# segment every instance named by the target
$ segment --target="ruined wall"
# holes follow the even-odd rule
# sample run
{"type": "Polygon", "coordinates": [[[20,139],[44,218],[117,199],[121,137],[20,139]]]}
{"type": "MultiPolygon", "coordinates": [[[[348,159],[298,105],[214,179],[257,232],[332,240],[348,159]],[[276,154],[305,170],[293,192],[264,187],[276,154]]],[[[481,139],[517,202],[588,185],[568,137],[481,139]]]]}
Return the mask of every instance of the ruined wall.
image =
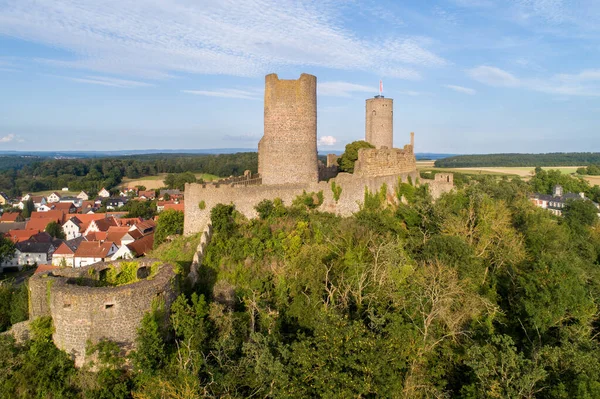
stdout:
{"type": "Polygon", "coordinates": [[[298,80],[280,80],[276,73],[265,76],[264,117],[264,134],[258,145],[259,159],[259,173],[262,178],[262,183],[268,185],[293,183],[318,182],[317,151],[317,103],[316,90],[317,84],[316,77],[308,74],[302,74],[298,80]]]}
{"type": "Polygon", "coordinates": [[[434,178],[434,180],[425,180],[429,186],[429,191],[433,198],[438,198],[444,193],[450,192],[454,188],[453,177],[453,173],[437,173],[434,178]]]}
{"type": "Polygon", "coordinates": [[[416,160],[413,152],[413,148],[410,144],[401,149],[390,148],[388,149],[375,149],[363,148],[358,150],[358,158],[355,163],[354,172],[355,175],[364,177],[375,176],[397,175],[404,173],[416,172],[416,160]]]}
{"type": "Polygon", "coordinates": [[[393,148],[393,100],[388,98],[377,96],[377,97],[366,100],[366,118],[365,137],[366,141],[372,144],[378,149],[385,147],[389,149],[393,148]]]}
{"type": "Polygon", "coordinates": [[[390,198],[395,198],[395,188],[399,181],[407,182],[409,175],[414,183],[418,172],[414,171],[397,175],[366,177],[359,177],[353,174],[341,173],[328,182],[322,181],[317,183],[295,184],[289,184],[273,186],[249,186],[245,187],[231,186],[216,186],[192,183],[185,186],[185,205],[184,234],[193,234],[204,230],[210,220],[210,209],[219,203],[228,204],[234,204],[237,210],[249,218],[254,218],[258,216],[254,208],[261,200],[280,198],[286,205],[290,205],[294,199],[304,191],[309,192],[316,192],[323,191],[324,202],[318,209],[322,211],[335,213],[342,216],[349,216],[358,211],[360,204],[364,199],[365,187],[372,192],[379,190],[384,183],[387,185],[390,198]],[[334,200],[331,184],[332,180],[343,189],[338,201],[334,200]],[[203,200],[204,209],[200,209],[199,204],[203,200]]]}
{"type": "Polygon", "coordinates": [[[202,233],[200,241],[197,247],[196,252],[193,257],[192,263],[188,277],[189,282],[192,287],[198,282],[199,276],[199,269],[203,261],[205,254],[206,248],[210,242],[212,235],[212,225],[210,220],[206,225],[202,233]]]}
{"type": "MultiPolygon", "coordinates": [[[[107,339],[118,343],[125,352],[134,348],[137,330],[144,315],[151,310],[157,298],[163,299],[167,316],[168,311],[177,294],[177,276],[171,264],[161,264],[157,273],[150,279],[143,279],[135,283],[114,287],[97,287],[93,286],[101,272],[112,265],[118,269],[122,262],[100,263],[76,269],[64,269],[34,275],[29,282],[31,305],[30,320],[43,316],[52,316],[55,330],[53,337],[55,345],[72,356],[77,367],[81,367],[87,361],[85,353],[88,341],[95,343],[102,339],[107,339]]],[[[148,271],[152,264],[161,261],[150,259],[138,260],[138,271],[148,271]]]]}

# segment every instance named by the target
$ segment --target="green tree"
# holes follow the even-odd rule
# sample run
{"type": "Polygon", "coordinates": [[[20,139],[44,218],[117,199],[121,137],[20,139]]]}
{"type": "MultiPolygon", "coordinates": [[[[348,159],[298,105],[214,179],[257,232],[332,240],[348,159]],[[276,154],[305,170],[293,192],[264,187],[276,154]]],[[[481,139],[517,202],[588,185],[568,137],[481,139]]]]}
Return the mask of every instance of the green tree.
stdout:
{"type": "Polygon", "coordinates": [[[1,263],[13,258],[15,253],[15,246],[13,242],[9,239],[5,237],[0,237],[0,263],[1,263]]]}
{"type": "Polygon", "coordinates": [[[569,225],[574,226],[578,225],[581,226],[592,226],[598,222],[598,214],[600,211],[591,201],[581,200],[569,200],[566,205],[563,213],[565,220],[569,225]]]}
{"type": "Polygon", "coordinates": [[[354,165],[358,157],[358,150],[362,148],[376,148],[371,144],[363,140],[357,141],[347,144],[345,148],[345,152],[342,154],[338,160],[339,170],[343,172],[354,173],[354,165]]]}
{"type": "Polygon", "coordinates": [[[183,233],[184,217],[184,212],[172,209],[162,211],[158,220],[154,236],[154,246],[155,248],[161,244],[170,235],[181,234],[183,233]]]}
{"type": "Polygon", "coordinates": [[[32,198],[29,198],[24,204],[22,215],[24,218],[28,218],[30,217],[32,212],[35,211],[35,206],[32,198]]]}
{"type": "Polygon", "coordinates": [[[60,224],[59,225],[56,221],[52,221],[46,226],[45,231],[53,237],[59,239],[64,239],[67,237],[66,236],[60,224]]]}

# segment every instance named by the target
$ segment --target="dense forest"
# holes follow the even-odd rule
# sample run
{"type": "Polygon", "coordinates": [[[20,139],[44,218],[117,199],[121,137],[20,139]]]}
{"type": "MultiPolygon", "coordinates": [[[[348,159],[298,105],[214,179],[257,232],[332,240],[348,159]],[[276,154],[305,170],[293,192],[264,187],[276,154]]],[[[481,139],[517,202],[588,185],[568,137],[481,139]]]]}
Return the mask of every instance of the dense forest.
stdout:
{"type": "MultiPolygon", "coordinates": [[[[260,218],[248,221],[230,205],[219,205],[211,210],[214,234],[201,270],[200,285],[185,290],[173,305],[169,326],[160,325],[161,308],[146,316],[138,332],[138,350],[130,355],[126,368],[115,343],[103,342],[89,349],[99,354],[99,373],[75,369],[66,354],[56,349],[50,340],[51,320],[41,319],[35,323],[32,340],[18,346],[9,337],[0,337],[0,398],[184,398],[313,397],[336,398],[364,397],[447,398],[600,398],[600,233],[596,208],[591,201],[570,201],[561,218],[532,205],[527,196],[533,190],[545,190],[560,181],[578,187],[579,180],[556,173],[541,173],[530,182],[480,176],[434,202],[424,186],[400,185],[394,202],[381,192],[366,192],[360,211],[346,218],[316,211],[319,193],[306,193],[291,204],[265,200],[256,207],[260,218]]],[[[9,310],[8,318],[19,317],[19,311],[9,310]]]]}
{"type": "Polygon", "coordinates": [[[551,166],[582,166],[592,164],[600,165],[600,153],[558,153],[536,154],[495,154],[473,155],[459,155],[436,160],[434,165],[437,167],[451,168],[466,167],[533,167],[542,166],[546,167],[551,166]]]}
{"type": "Polygon", "coordinates": [[[181,173],[185,172],[204,173],[225,177],[232,175],[241,175],[246,169],[257,173],[257,153],[238,153],[236,154],[204,155],[176,154],[156,154],[103,158],[65,159],[52,159],[9,157],[0,157],[0,190],[12,196],[19,196],[25,193],[49,190],[59,190],[65,186],[74,191],[84,190],[94,193],[98,191],[103,187],[110,189],[120,184],[124,177],[133,179],[145,176],[151,176],[160,173],[181,173]],[[2,162],[3,158],[16,158],[11,161],[2,162]],[[30,163],[22,160],[33,160],[30,163]]]}

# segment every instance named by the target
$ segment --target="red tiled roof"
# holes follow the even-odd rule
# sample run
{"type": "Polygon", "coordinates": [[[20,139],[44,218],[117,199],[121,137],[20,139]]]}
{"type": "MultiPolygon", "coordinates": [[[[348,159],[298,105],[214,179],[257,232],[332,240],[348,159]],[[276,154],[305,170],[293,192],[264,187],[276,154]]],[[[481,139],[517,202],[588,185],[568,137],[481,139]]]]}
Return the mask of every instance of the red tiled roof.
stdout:
{"type": "Polygon", "coordinates": [[[53,254],[54,255],[73,255],[74,253],[72,249],[67,245],[63,242],[55,251],[53,254]]]}
{"type": "Polygon", "coordinates": [[[37,268],[34,273],[35,274],[41,273],[49,271],[56,270],[62,268],[59,266],[54,266],[50,264],[40,264],[37,268]]]}
{"type": "Polygon", "coordinates": [[[156,222],[153,221],[155,220],[150,219],[136,224],[135,227],[143,234],[147,234],[153,231],[156,226],[156,222]]]}
{"type": "Polygon", "coordinates": [[[57,220],[50,218],[32,218],[27,222],[26,226],[26,230],[44,231],[47,225],[51,222],[57,220]]]}
{"type": "Polygon", "coordinates": [[[116,219],[118,225],[121,226],[129,226],[127,227],[134,226],[134,225],[143,221],[142,219],[138,217],[139,218],[122,218],[116,219]]]}
{"type": "Polygon", "coordinates": [[[72,202],[64,203],[58,202],[60,203],[52,203],[51,206],[53,210],[68,212],[73,208],[76,208],[74,204],[72,202]]]}
{"type": "Polygon", "coordinates": [[[82,241],[75,253],[75,257],[84,257],[101,258],[105,258],[108,254],[113,243],[108,241],[101,243],[98,241],[82,241]]]}
{"type": "Polygon", "coordinates": [[[153,248],[154,238],[154,234],[152,233],[141,238],[133,242],[134,243],[127,244],[127,247],[138,256],[142,256],[149,252],[153,248]]]}
{"type": "Polygon", "coordinates": [[[41,212],[32,212],[31,215],[31,220],[36,219],[51,219],[59,223],[62,223],[64,215],[64,212],[60,210],[49,210],[51,211],[41,212]]]}
{"type": "Polygon", "coordinates": [[[107,233],[102,231],[98,232],[92,232],[88,234],[85,238],[88,241],[106,241],[107,239],[107,233]]]}
{"type": "Polygon", "coordinates": [[[11,230],[7,233],[7,237],[13,241],[13,243],[15,243],[28,240],[33,235],[37,233],[38,233],[38,231],[30,230],[11,230]]]}
{"type": "Polygon", "coordinates": [[[95,214],[82,214],[72,215],[68,215],[67,218],[72,218],[76,217],[78,219],[84,224],[91,222],[91,221],[96,220],[104,219],[106,215],[105,213],[97,213],[95,214]]]}
{"type": "Polygon", "coordinates": [[[1,215],[0,222],[14,222],[18,220],[16,219],[19,219],[21,215],[19,212],[7,212],[1,215]]]}
{"type": "Polygon", "coordinates": [[[113,226],[108,229],[107,234],[106,240],[109,241],[115,242],[116,244],[120,246],[121,245],[121,241],[124,235],[128,234],[129,227],[125,226],[126,227],[117,227],[113,226]]]}
{"type": "Polygon", "coordinates": [[[145,191],[139,191],[138,194],[139,197],[144,196],[148,198],[155,198],[156,194],[154,190],[147,190],[145,191]]]}
{"type": "Polygon", "coordinates": [[[104,219],[100,219],[93,221],[96,225],[99,231],[105,232],[112,226],[117,226],[117,222],[116,222],[115,218],[111,217],[110,218],[104,219]]]}
{"type": "Polygon", "coordinates": [[[169,204],[165,204],[164,209],[165,210],[171,209],[173,210],[180,211],[184,212],[184,203],[182,202],[178,204],[173,203],[169,204]]]}
{"type": "Polygon", "coordinates": [[[127,233],[135,240],[136,240],[142,237],[143,237],[143,235],[139,230],[135,229],[133,230],[131,230],[127,233]]]}

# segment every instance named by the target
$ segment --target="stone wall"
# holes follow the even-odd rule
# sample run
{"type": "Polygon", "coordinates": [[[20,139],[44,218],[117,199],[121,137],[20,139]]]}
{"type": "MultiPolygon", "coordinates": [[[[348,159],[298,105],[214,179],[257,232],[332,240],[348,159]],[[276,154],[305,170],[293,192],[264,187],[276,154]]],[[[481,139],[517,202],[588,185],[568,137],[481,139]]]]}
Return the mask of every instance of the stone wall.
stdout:
{"type": "Polygon", "coordinates": [[[365,140],[379,149],[385,147],[390,149],[393,148],[393,100],[379,96],[366,100],[366,115],[365,140]]]}
{"type": "Polygon", "coordinates": [[[416,171],[416,162],[413,151],[413,147],[410,145],[405,145],[404,149],[388,148],[377,149],[363,148],[358,150],[358,158],[355,163],[354,174],[362,177],[377,176],[396,175],[416,171]]]}
{"type": "Polygon", "coordinates": [[[210,221],[208,221],[202,233],[199,245],[198,246],[194,255],[192,263],[188,277],[189,282],[192,287],[198,282],[199,276],[199,269],[202,263],[204,258],[207,245],[209,244],[212,237],[212,225],[210,221]]]}
{"type": "Polygon", "coordinates": [[[395,189],[399,181],[406,182],[409,175],[414,183],[418,175],[415,168],[412,171],[395,175],[367,177],[360,177],[353,174],[341,173],[328,182],[323,181],[315,183],[289,184],[270,186],[251,186],[243,187],[222,186],[218,187],[193,183],[185,185],[185,205],[184,234],[194,234],[204,230],[210,221],[210,211],[216,204],[234,204],[237,210],[249,218],[254,218],[258,216],[254,208],[261,200],[280,198],[286,205],[290,205],[295,198],[305,192],[323,192],[324,201],[318,210],[335,213],[342,216],[349,216],[358,211],[360,205],[364,199],[365,188],[373,192],[380,189],[383,184],[387,185],[389,198],[395,198],[395,189]],[[334,198],[331,184],[332,180],[343,190],[337,202],[334,198]],[[200,201],[204,204],[203,209],[199,208],[200,201]]]}
{"type": "Polygon", "coordinates": [[[318,182],[317,151],[317,100],[316,93],[317,81],[315,76],[302,74],[298,80],[280,80],[276,74],[269,74],[265,78],[264,115],[264,134],[258,145],[259,157],[259,172],[265,185],[311,182],[318,182]]]}
{"type": "MultiPolygon", "coordinates": [[[[157,299],[164,301],[167,318],[169,309],[177,294],[177,277],[173,266],[169,264],[161,264],[156,274],[150,278],[122,286],[98,287],[94,285],[100,274],[111,266],[120,269],[121,262],[116,261],[109,263],[100,263],[76,269],[69,268],[34,275],[29,279],[30,301],[30,320],[43,316],[52,316],[55,330],[53,339],[56,346],[71,355],[77,367],[81,367],[87,360],[85,352],[88,341],[94,343],[104,338],[116,342],[126,352],[134,348],[137,330],[144,315],[151,310],[157,299]]],[[[161,261],[150,259],[138,260],[138,273],[149,272],[152,265],[161,261]]],[[[145,276],[139,273],[140,278],[145,276]]]]}
{"type": "Polygon", "coordinates": [[[433,181],[429,180],[425,180],[429,186],[429,190],[431,194],[434,198],[439,198],[442,194],[450,191],[454,188],[453,177],[453,173],[437,173],[435,176],[433,181]]]}

